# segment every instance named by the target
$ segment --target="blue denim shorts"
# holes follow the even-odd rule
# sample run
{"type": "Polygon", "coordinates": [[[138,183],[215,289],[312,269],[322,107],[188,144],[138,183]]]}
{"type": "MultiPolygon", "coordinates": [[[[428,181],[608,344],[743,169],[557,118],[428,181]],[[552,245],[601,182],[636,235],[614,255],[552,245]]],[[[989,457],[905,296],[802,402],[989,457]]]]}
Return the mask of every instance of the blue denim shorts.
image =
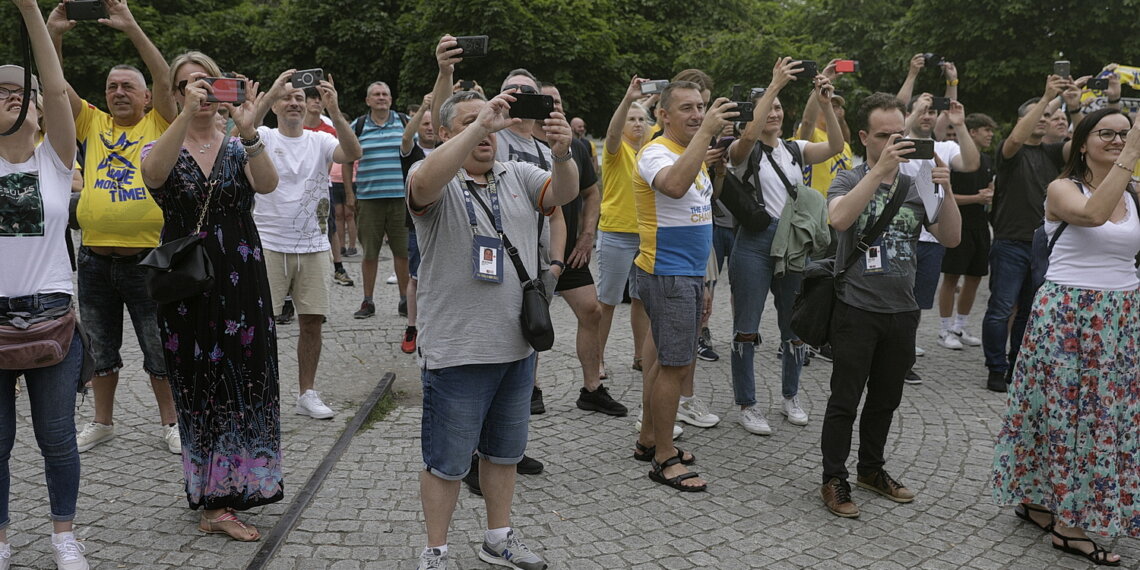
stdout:
{"type": "Polygon", "coordinates": [[[522,459],[527,443],[536,356],[532,354],[522,360],[499,364],[474,364],[422,371],[423,397],[423,413],[421,427],[423,461],[426,470],[445,480],[461,480],[470,470],[472,453],[478,451],[480,456],[496,464],[513,465],[522,459]]]}
{"type": "Polygon", "coordinates": [[[89,335],[95,362],[95,376],[103,376],[117,372],[124,366],[120,353],[123,336],[123,306],[127,308],[144,357],[143,369],[154,377],[165,377],[167,373],[157,321],[157,304],[147,295],[146,284],[147,270],[137,264],[147,252],[127,257],[115,257],[96,254],[87,247],[81,247],[78,256],[78,293],[80,317],[89,335]]]}
{"type": "Polygon", "coordinates": [[[650,330],[657,348],[659,362],[664,366],[685,366],[693,362],[696,354],[696,347],[703,305],[704,276],[686,276],[652,275],[635,266],[635,276],[636,286],[650,321],[650,330]]]}
{"type": "Polygon", "coordinates": [[[632,277],[633,262],[638,254],[640,239],[637,233],[621,233],[598,231],[596,251],[598,274],[596,281],[597,295],[599,301],[608,305],[615,306],[621,303],[627,282],[631,298],[638,298],[632,277]]]}

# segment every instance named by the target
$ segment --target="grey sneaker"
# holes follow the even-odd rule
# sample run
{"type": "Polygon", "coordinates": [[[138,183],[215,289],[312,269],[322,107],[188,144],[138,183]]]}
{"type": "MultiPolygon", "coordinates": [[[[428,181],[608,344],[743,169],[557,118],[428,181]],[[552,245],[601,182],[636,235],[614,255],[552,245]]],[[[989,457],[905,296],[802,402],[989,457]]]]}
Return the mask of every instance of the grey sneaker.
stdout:
{"type": "Polygon", "coordinates": [[[520,535],[512,528],[503,542],[494,544],[489,543],[485,540],[479,552],[479,558],[488,563],[521,570],[545,570],[548,566],[539,556],[531,551],[522,541],[520,535]]]}
{"type": "Polygon", "coordinates": [[[442,551],[438,548],[425,548],[422,552],[419,559],[418,570],[445,570],[448,568],[447,553],[442,551]]]}

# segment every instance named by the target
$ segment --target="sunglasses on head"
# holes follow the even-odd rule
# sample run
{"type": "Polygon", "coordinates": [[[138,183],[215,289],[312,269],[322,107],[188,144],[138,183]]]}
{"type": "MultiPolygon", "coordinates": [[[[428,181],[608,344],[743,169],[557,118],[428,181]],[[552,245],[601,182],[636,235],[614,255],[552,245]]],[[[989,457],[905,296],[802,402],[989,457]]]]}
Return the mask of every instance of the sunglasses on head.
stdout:
{"type": "Polygon", "coordinates": [[[521,93],[534,94],[538,94],[538,90],[536,88],[529,85],[510,84],[502,87],[501,92],[505,92],[514,89],[521,93]]]}

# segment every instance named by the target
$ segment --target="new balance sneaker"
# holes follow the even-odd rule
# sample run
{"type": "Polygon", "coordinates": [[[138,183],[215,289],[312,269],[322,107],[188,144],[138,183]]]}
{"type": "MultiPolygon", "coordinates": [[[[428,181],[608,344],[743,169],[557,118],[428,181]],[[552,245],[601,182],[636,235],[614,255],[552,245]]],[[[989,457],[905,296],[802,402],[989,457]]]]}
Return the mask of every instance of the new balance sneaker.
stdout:
{"type": "Polygon", "coordinates": [[[446,570],[448,567],[447,553],[438,548],[429,548],[424,549],[421,553],[417,570],[446,570]]]}
{"type": "Polygon", "coordinates": [[[851,491],[849,483],[845,480],[833,477],[821,487],[821,497],[827,509],[832,513],[837,516],[845,518],[855,518],[859,516],[859,510],[857,506],[851,498],[851,491]]]}
{"type": "Polygon", "coordinates": [[[298,397],[296,408],[296,413],[302,415],[307,415],[316,419],[329,419],[335,416],[335,412],[322,401],[317,391],[309,389],[298,397]]]}
{"type": "Polygon", "coordinates": [[[580,394],[576,404],[578,408],[583,410],[600,412],[608,415],[620,417],[626,416],[629,413],[627,407],[613,399],[604,385],[599,384],[596,390],[590,391],[584,387],[580,389],[580,394]]]}
{"type": "Polygon", "coordinates": [[[408,354],[416,352],[418,332],[415,326],[408,326],[405,330],[401,344],[401,352],[408,354]]]}
{"type": "Polygon", "coordinates": [[[922,379],[913,369],[909,369],[904,377],[904,383],[914,385],[919,385],[923,383],[922,379]]]}
{"type": "Polygon", "coordinates": [[[53,556],[58,570],[89,570],[89,566],[84,556],[85,546],[76,540],[72,531],[52,535],[51,540],[53,551],[53,556]]]}
{"type": "Polygon", "coordinates": [[[958,336],[954,333],[948,330],[941,330],[938,335],[938,346],[952,350],[963,350],[963,345],[958,336]]]}
{"type": "Polygon", "coordinates": [[[359,319],[363,319],[371,317],[375,315],[375,304],[368,301],[363,301],[359,310],[354,313],[354,318],[359,319]]]}
{"type": "Polygon", "coordinates": [[[857,484],[858,486],[880,494],[898,503],[908,503],[914,500],[915,494],[893,478],[882,469],[881,469],[869,475],[861,475],[857,477],[857,484]]]}
{"type": "Polygon", "coordinates": [[[346,271],[342,269],[334,272],[334,282],[340,285],[349,287],[354,286],[354,282],[348,275],[346,271]]]}
{"type": "Polygon", "coordinates": [[[513,527],[502,542],[490,543],[485,539],[479,553],[480,559],[491,564],[522,570],[545,570],[548,566],[540,557],[529,549],[526,544],[522,542],[520,534],[513,527]]]}
{"type": "Polygon", "coordinates": [[[162,427],[163,439],[169,451],[174,454],[181,454],[181,449],[180,432],[177,424],[167,425],[162,427]]]}
{"type": "MultiPolygon", "coordinates": [[[[677,424],[673,424],[672,437],[675,440],[683,435],[683,428],[677,424]]],[[[642,429],[642,417],[643,411],[639,411],[638,418],[635,423],[635,430],[640,433],[642,429]]]]}
{"type": "Polygon", "coordinates": [[[773,430],[756,403],[740,411],[739,423],[749,432],[758,435],[771,435],[773,430]]]}
{"type": "Polygon", "coordinates": [[[113,425],[105,425],[94,422],[85,425],[76,437],[76,441],[79,452],[84,452],[98,445],[114,438],[115,434],[115,430],[113,425]]]}
{"type": "Polygon", "coordinates": [[[800,406],[798,402],[798,395],[791,398],[784,398],[783,405],[781,412],[787,419],[789,423],[799,426],[803,426],[808,424],[809,418],[807,414],[800,406]]]}
{"type": "Polygon", "coordinates": [[[398,279],[396,275],[397,274],[392,273],[386,280],[386,283],[390,285],[394,285],[398,283],[398,279]]]}
{"type": "Polygon", "coordinates": [[[982,345],[982,340],[978,337],[970,333],[966,328],[950,332],[956,336],[962,345],[974,347],[982,345]]]}
{"type": "Polygon", "coordinates": [[[538,386],[534,386],[532,391],[531,404],[531,415],[537,415],[544,414],[546,411],[542,395],[542,391],[538,386]]]}
{"type": "Polygon", "coordinates": [[[696,397],[693,397],[686,402],[680,403],[677,411],[676,420],[687,423],[696,427],[707,428],[715,426],[720,421],[720,417],[710,412],[708,407],[703,401],[696,397]]]}

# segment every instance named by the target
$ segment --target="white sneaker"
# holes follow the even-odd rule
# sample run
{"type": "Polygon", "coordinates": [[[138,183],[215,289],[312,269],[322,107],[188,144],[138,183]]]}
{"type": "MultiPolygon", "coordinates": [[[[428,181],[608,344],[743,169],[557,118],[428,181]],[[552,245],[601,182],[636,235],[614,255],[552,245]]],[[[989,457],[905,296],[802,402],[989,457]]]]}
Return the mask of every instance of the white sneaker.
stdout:
{"type": "Polygon", "coordinates": [[[677,413],[676,420],[684,422],[697,427],[706,428],[715,426],[720,420],[719,416],[712,414],[709,410],[707,405],[696,396],[685,402],[679,404],[677,413]]]}
{"type": "Polygon", "coordinates": [[[180,433],[177,423],[169,426],[162,426],[163,435],[162,436],[170,452],[174,454],[181,454],[182,446],[181,448],[180,433]]]}
{"type": "Polygon", "coordinates": [[[79,452],[84,452],[94,447],[99,444],[113,439],[115,434],[113,425],[105,425],[94,422],[85,425],[76,437],[76,441],[79,452]]]}
{"type": "Polygon", "coordinates": [[[755,404],[741,411],[739,421],[740,423],[748,432],[759,435],[772,435],[772,428],[756,404],[755,404]]]}
{"type": "Polygon", "coordinates": [[[85,550],[85,546],[76,540],[73,533],[69,532],[54,534],[51,539],[54,552],[54,558],[58,570],[89,570],[89,566],[83,554],[85,550]]]}
{"type": "MultiPolygon", "coordinates": [[[[674,424],[673,429],[672,438],[675,440],[679,438],[683,433],[683,429],[681,426],[674,424]]],[[[635,431],[640,432],[642,428],[642,413],[643,412],[639,411],[638,418],[635,423],[635,431]]]]}
{"type": "Polygon", "coordinates": [[[808,424],[809,418],[807,414],[800,406],[798,402],[798,395],[791,398],[785,398],[783,401],[782,413],[792,425],[803,426],[808,424]]]}
{"type": "Polygon", "coordinates": [[[925,355],[925,350],[922,348],[916,345],[915,348],[915,356],[917,357],[921,357],[925,355]]]}
{"type": "Polygon", "coordinates": [[[0,570],[8,570],[10,565],[12,553],[10,543],[0,543],[0,570]]]}
{"type": "Polygon", "coordinates": [[[951,331],[952,334],[956,335],[962,345],[974,347],[982,345],[982,340],[978,337],[970,333],[967,329],[964,328],[956,331],[951,331]]]}
{"type": "Polygon", "coordinates": [[[394,285],[398,283],[398,281],[397,276],[393,273],[387,278],[386,283],[390,285],[394,285]]]}
{"type": "Polygon", "coordinates": [[[425,548],[421,553],[417,570],[446,570],[448,567],[448,552],[443,552],[438,548],[425,548]]]}
{"type": "Polygon", "coordinates": [[[331,419],[336,413],[324,404],[319,395],[315,390],[309,389],[298,397],[296,409],[296,413],[302,415],[307,415],[316,419],[331,419]]]}
{"type": "Polygon", "coordinates": [[[963,345],[958,336],[951,331],[944,330],[939,332],[938,339],[938,345],[951,350],[963,350],[963,345]]]}

